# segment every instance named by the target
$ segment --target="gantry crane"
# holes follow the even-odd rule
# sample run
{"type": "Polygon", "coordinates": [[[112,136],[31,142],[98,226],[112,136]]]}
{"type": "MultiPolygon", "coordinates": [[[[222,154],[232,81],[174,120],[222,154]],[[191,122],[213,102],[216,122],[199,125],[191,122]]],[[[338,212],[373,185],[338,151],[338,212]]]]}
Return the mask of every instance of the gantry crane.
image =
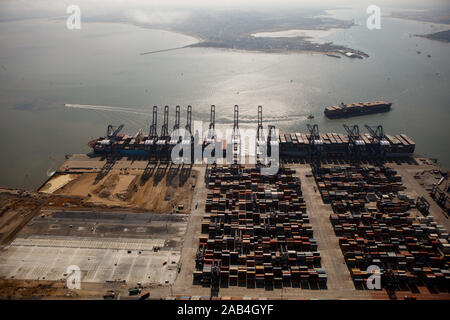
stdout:
{"type": "Polygon", "coordinates": [[[110,153],[114,152],[113,151],[114,142],[117,140],[117,136],[119,132],[123,129],[124,125],[125,124],[122,124],[118,126],[108,125],[107,127],[107,131],[105,139],[101,140],[100,143],[105,149],[105,150],[109,150],[110,153]]]}
{"type": "Polygon", "coordinates": [[[234,109],[234,120],[232,136],[233,154],[233,163],[237,163],[241,156],[241,140],[239,126],[239,106],[235,104],[234,109]]]}
{"type": "Polygon", "coordinates": [[[264,135],[263,134],[263,127],[262,123],[263,119],[262,114],[262,106],[258,106],[258,118],[257,135],[257,141],[265,139],[264,135]]]}
{"type": "Polygon", "coordinates": [[[348,150],[350,159],[359,162],[361,158],[361,156],[364,151],[365,142],[361,139],[358,125],[354,125],[350,127],[345,124],[343,124],[343,126],[346,131],[348,135],[348,150]]]}
{"type": "Polygon", "coordinates": [[[153,145],[158,137],[157,130],[157,106],[154,106],[153,108],[152,123],[150,126],[149,133],[147,140],[145,141],[145,145],[149,145],[147,146],[153,145]]]}
{"type": "Polygon", "coordinates": [[[180,128],[180,106],[178,105],[176,106],[175,115],[175,119],[171,141],[170,139],[169,144],[172,149],[176,144],[178,144],[179,143],[181,138],[179,136],[175,135],[180,128]]]}
{"type": "Polygon", "coordinates": [[[149,134],[147,138],[144,143],[144,147],[149,153],[149,155],[154,155],[156,159],[156,147],[155,145],[158,138],[157,129],[157,106],[153,106],[152,123],[149,130],[149,134]]]}
{"type": "Polygon", "coordinates": [[[267,152],[265,164],[269,166],[269,163],[272,168],[277,168],[277,172],[281,165],[282,168],[284,164],[280,161],[279,156],[279,136],[277,131],[274,125],[268,125],[268,129],[269,131],[267,139],[267,152]]]}
{"type": "Polygon", "coordinates": [[[162,158],[166,157],[167,159],[168,155],[167,153],[168,149],[166,147],[167,143],[168,143],[170,138],[168,128],[169,110],[169,106],[165,106],[164,111],[163,124],[161,130],[161,134],[158,138],[158,139],[156,143],[157,148],[156,153],[157,157],[162,159],[162,158]]]}
{"type": "Polygon", "coordinates": [[[216,140],[215,125],[215,105],[211,105],[209,130],[206,137],[205,146],[215,141],[216,140]]]}
{"type": "Polygon", "coordinates": [[[178,104],[176,107],[175,117],[175,121],[173,130],[175,131],[179,129],[180,127],[180,107],[178,104]]]}
{"type": "Polygon", "coordinates": [[[390,144],[386,138],[384,132],[383,126],[381,125],[375,126],[377,127],[372,127],[368,125],[364,125],[372,136],[371,146],[371,154],[374,159],[378,159],[382,161],[384,161],[385,158],[390,148],[390,144]]]}
{"type": "Polygon", "coordinates": [[[313,162],[317,162],[320,166],[320,160],[322,155],[323,145],[323,141],[320,136],[318,124],[314,124],[312,127],[310,124],[306,124],[309,131],[309,138],[308,136],[310,147],[310,153],[311,161],[313,162]]]}
{"type": "Polygon", "coordinates": [[[267,142],[268,148],[268,157],[272,157],[272,149],[273,151],[276,147],[278,151],[279,145],[279,138],[276,133],[276,127],[273,125],[268,125],[268,132],[269,130],[267,142]]]}
{"type": "Polygon", "coordinates": [[[209,130],[210,129],[215,129],[215,105],[211,105],[210,120],[209,130]]]}
{"type": "Polygon", "coordinates": [[[434,200],[443,208],[445,212],[449,213],[449,208],[450,198],[445,190],[447,188],[442,188],[442,191],[437,184],[435,184],[432,189],[431,195],[434,200]]]}
{"type": "Polygon", "coordinates": [[[169,106],[165,106],[164,110],[164,114],[163,123],[161,131],[160,140],[164,140],[166,142],[169,136],[168,128],[169,110],[169,106]]]}
{"type": "MultiPolygon", "coordinates": [[[[205,137],[202,144],[202,150],[205,151],[205,147],[206,148],[211,145],[211,146],[212,147],[208,148],[211,153],[211,157],[215,158],[215,150],[217,141],[217,135],[215,129],[215,105],[211,105],[210,117],[210,121],[209,128],[205,137]],[[209,148],[213,148],[212,150],[209,148]]],[[[207,165],[207,169],[208,171],[208,167],[207,165]]]]}
{"type": "Polygon", "coordinates": [[[192,107],[189,105],[188,104],[187,111],[187,117],[186,124],[185,128],[188,133],[192,136],[192,129],[191,125],[192,115],[192,107]]]}
{"type": "Polygon", "coordinates": [[[183,146],[183,150],[185,149],[189,149],[191,154],[191,159],[192,161],[193,151],[193,143],[192,128],[191,124],[192,118],[192,107],[188,104],[187,111],[187,116],[185,128],[185,133],[184,137],[182,141],[183,146]]]}
{"type": "Polygon", "coordinates": [[[268,156],[267,152],[269,151],[267,149],[266,138],[263,131],[263,125],[262,106],[258,106],[258,124],[257,128],[256,147],[256,156],[257,164],[261,164],[262,162],[264,163],[266,159],[261,159],[262,155],[268,156]]]}
{"type": "Polygon", "coordinates": [[[118,133],[123,129],[124,125],[125,124],[122,124],[118,126],[117,127],[112,125],[108,125],[107,130],[106,140],[107,139],[115,139],[118,133]]]}

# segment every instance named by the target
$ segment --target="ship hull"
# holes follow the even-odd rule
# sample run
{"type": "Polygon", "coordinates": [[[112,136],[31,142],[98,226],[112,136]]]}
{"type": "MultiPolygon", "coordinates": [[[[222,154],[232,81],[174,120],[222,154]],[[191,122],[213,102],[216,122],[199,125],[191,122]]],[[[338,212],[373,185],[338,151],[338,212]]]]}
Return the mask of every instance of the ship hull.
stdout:
{"type": "Polygon", "coordinates": [[[94,148],[94,154],[100,154],[98,155],[105,154],[110,154],[114,153],[115,154],[119,154],[125,156],[146,156],[150,154],[150,152],[145,150],[141,150],[123,149],[113,149],[115,150],[108,149],[94,148]]]}
{"type": "Polygon", "coordinates": [[[149,152],[145,150],[129,150],[121,149],[123,150],[119,150],[119,154],[126,156],[145,156],[149,155],[149,152]]]}

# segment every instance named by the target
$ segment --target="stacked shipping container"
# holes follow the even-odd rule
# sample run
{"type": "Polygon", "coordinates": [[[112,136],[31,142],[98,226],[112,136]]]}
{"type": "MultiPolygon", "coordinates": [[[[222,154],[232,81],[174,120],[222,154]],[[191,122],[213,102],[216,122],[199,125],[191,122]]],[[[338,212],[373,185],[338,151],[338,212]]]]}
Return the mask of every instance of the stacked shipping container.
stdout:
{"type": "Polygon", "coordinates": [[[436,224],[431,216],[425,217],[413,217],[409,211],[415,201],[398,191],[405,189],[401,182],[401,177],[396,174],[395,170],[382,167],[363,168],[359,167],[334,167],[332,168],[318,168],[314,170],[314,175],[324,202],[331,203],[334,212],[330,218],[355,285],[364,286],[369,274],[366,269],[372,265],[380,266],[382,274],[382,282],[384,286],[401,284],[412,286],[424,284],[450,286],[449,260],[450,252],[448,245],[448,234],[442,226],[436,224]]]}
{"type": "Polygon", "coordinates": [[[207,198],[205,210],[207,214],[202,222],[202,233],[207,234],[200,238],[196,263],[197,269],[194,273],[194,281],[210,284],[215,272],[221,285],[235,285],[239,284],[268,286],[297,285],[308,286],[313,285],[326,286],[327,277],[325,272],[321,267],[321,258],[308,216],[302,194],[300,180],[294,176],[295,171],[288,168],[280,169],[277,175],[267,176],[261,175],[259,169],[235,165],[229,167],[225,166],[212,168],[209,173],[207,198]]]}

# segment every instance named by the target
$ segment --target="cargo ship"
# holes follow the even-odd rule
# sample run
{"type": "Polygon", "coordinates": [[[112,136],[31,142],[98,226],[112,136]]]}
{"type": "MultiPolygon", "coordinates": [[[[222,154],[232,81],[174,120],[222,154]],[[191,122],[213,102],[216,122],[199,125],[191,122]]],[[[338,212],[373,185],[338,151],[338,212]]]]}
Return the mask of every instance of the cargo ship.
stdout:
{"type": "Polygon", "coordinates": [[[164,140],[158,140],[147,135],[138,134],[132,136],[124,134],[118,134],[113,137],[101,137],[97,139],[90,141],[88,144],[93,150],[95,154],[102,154],[115,153],[119,154],[123,156],[145,156],[150,155],[152,149],[156,150],[157,146],[164,140]]]}
{"type": "MultiPolygon", "coordinates": [[[[310,134],[302,133],[280,133],[279,140],[280,155],[290,157],[307,157],[311,152],[311,138],[310,134]]],[[[349,153],[349,145],[350,143],[348,134],[334,133],[319,133],[319,139],[314,142],[320,145],[322,155],[326,157],[346,157],[349,153]]],[[[411,138],[404,134],[395,135],[387,134],[384,137],[386,141],[386,157],[406,157],[410,156],[414,153],[416,144],[411,138]]],[[[361,133],[358,141],[361,152],[361,156],[370,156],[373,148],[377,141],[370,133],[361,133]]]]}
{"type": "Polygon", "coordinates": [[[330,106],[325,108],[324,113],[329,119],[343,118],[364,115],[370,114],[390,111],[392,103],[384,102],[386,101],[372,101],[374,102],[369,102],[346,104],[342,103],[337,106],[330,106]]]}

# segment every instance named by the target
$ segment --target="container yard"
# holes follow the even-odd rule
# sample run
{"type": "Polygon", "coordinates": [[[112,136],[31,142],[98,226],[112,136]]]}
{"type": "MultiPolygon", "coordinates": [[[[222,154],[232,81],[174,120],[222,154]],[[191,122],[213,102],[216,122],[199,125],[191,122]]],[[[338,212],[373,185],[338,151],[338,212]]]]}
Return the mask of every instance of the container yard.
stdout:
{"type": "Polygon", "coordinates": [[[330,216],[330,221],[339,240],[339,244],[356,287],[364,287],[366,280],[371,274],[367,271],[369,266],[375,265],[380,268],[382,286],[388,290],[395,290],[401,288],[415,291],[418,286],[431,287],[438,292],[447,292],[450,285],[450,246],[448,242],[449,234],[445,227],[435,222],[432,215],[423,216],[418,210],[419,200],[407,195],[407,189],[402,183],[402,179],[395,169],[383,167],[314,167],[313,172],[323,202],[331,204],[333,212],[330,216]]]}
{"type": "MultiPolygon", "coordinates": [[[[415,142],[405,134],[385,134],[382,126],[365,126],[367,132],[361,133],[358,126],[343,126],[345,133],[321,133],[317,125],[307,125],[306,133],[280,133],[274,136],[275,127],[269,124],[266,136],[263,129],[262,107],[258,107],[258,120],[256,146],[258,164],[237,164],[240,155],[239,106],[234,107],[233,137],[228,141],[219,139],[211,130],[203,139],[194,140],[189,134],[178,139],[170,138],[167,124],[170,107],[165,107],[161,135],[157,131],[157,107],[153,108],[154,116],[149,136],[140,131],[134,136],[120,135],[123,126],[108,126],[107,135],[90,143],[92,153],[71,155],[36,192],[4,189],[0,193],[0,233],[2,245],[0,253],[0,297],[14,299],[28,297],[39,298],[178,299],[182,300],[215,299],[400,299],[412,293],[420,299],[450,299],[449,288],[448,235],[450,224],[445,209],[448,172],[429,159],[415,157],[415,142]],[[175,164],[169,157],[171,149],[179,142],[192,149],[200,146],[203,150],[218,142],[230,164],[175,164]],[[274,175],[262,175],[260,169],[265,167],[260,151],[267,146],[269,150],[279,149],[282,162],[274,175]],[[78,264],[82,274],[82,290],[70,290],[65,285],[68,264],[78,264]],[[373,274],[366,268],[375,264],[382,269],[381,290],[368,290],[365,280],[373,274]]],[[[191,133],[192,108],[188,108],[185,129],[191,133]]],[[[175,130],[181,127],[180,108],[176,108],[175,130]]],[[[210,128],[215,129],[215,107],[211,106],[210,128]]]]}
{"type": "Polygon", "coordinates": [[[270,287],[296,286],[326,288],[327,278],[326,271],[321,267],[321,257],[316,241],[313,237],[313,229],[308,217],[306,205],[303,199],[300,180],[292,175],[296,172],[289,168],[280,169],[277,175],[263,177],[257,168],[245,168],[237,165],[229,167],[214,167],[208,170],[206,179],[208,190],[201,230],[204,235],[199,240],[199,247],[196,258],[196,270],[194,274],[194,282],[205,285],[229,287],[235,285],[270,287]]]}

